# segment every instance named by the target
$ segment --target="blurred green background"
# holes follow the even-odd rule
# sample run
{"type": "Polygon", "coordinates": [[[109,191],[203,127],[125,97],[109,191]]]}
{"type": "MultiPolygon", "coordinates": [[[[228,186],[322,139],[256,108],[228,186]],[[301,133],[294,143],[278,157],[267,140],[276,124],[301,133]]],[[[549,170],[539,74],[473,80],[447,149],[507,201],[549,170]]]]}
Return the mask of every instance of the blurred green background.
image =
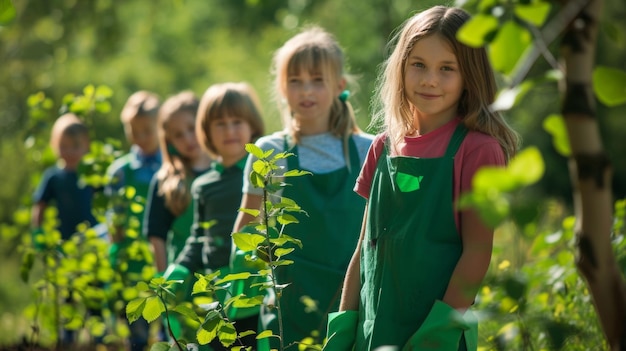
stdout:
{"type": "MultiPolygon", "coordinates": [[[[34,145],[47,143],[51,124],[57,113],[36,122],[30,118],[26,100],[30,95],[42,92],[54,102],[52,110],[57,112],[66,93],[80,94],[87,84],[110,86],[114,93],[110,113],[96,115],[92,121],[95,139],[117,138],[126,146],[119,118],[119,112],[128,95],[140,88],[157,92],[162,99],[181,90],[191,89],[200,96],[210,84],[227,81],[249,81],[257,90],[261,98],[268,132],[280,129],[280,122],[272,96],[269,68],[273,52],[305,24],[318,24],[336,35],[348,58],[348,71],[357,78],[358,86],[351,86],[351,101],[356,109],[360,126],[366,129],[370,119],[369,104],[379,66],[385,57],[387,41],[394,29],[413,13],[436,4],[451,4],[450,1],[420,0],[156,0],[13,0],[17,15],[12,22],[0,27],[0,228],[6,231],[29,206],[34,183],[45,166],[41,153],[31,152],[34,145]]],[[[546,173],[542,182],[527,191],[539,197],[555,199],[568,208],[570,201],[570,185],[566,160],[554,151],[549,135],[542,129],[543,119],[553,113],[559,113],[559,97],[556,82],[536,86],[519,106],[506,113],[507,120],[523,135],[524,145],[538,145],[546,162],[546,173]]],[[[25,327],[17,315],[29,297],[24,291],[25,285],[18,278],[20,253],[16,250],[18,240],[1,240],[2,262],[0,268],[0,329],[9,330],[25,327]]],[[[626,70],[626,25],[622,20],[626,15],[626,3],[622,0],[606,0],[597,56],[597,64],[626,70]]],[[[598,113],[606,147],[614,164],[615,172],[613,188],[616,197],[626,197],[626,162],[623,153],[626,134],[626,106],[609,109],[599,105],[598,113]]],[[[545,71],[548,66],[544,60],[538,60],[529,75],[545,71]]],[[[0,341],[20,336],[12,334],[0,336],[0,341]]],[[[499,76],[500,84],[505,85],[508,78],[499,76]]]]}

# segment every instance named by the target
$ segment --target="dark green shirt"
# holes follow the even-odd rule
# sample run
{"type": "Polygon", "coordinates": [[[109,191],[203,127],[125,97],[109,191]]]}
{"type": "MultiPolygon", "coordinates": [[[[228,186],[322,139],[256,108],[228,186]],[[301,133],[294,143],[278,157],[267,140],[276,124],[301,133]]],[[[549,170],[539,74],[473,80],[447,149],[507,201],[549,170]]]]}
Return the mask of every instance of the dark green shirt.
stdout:
{"type": "Polygon", "coordinates": [[[215,270],[228,266],[231,250],[231,235],[241,202],[243,179],[243,169],[246,157],[231,167],[225,168],[220,164],[215,163],[212,169],[199,177],[193,182],[191,190],[193,198],[194,216],[191,235],[188,239],[182,251],[177,258],[175,262],[184,266],[194,273],[203,270],[215,270]]]}

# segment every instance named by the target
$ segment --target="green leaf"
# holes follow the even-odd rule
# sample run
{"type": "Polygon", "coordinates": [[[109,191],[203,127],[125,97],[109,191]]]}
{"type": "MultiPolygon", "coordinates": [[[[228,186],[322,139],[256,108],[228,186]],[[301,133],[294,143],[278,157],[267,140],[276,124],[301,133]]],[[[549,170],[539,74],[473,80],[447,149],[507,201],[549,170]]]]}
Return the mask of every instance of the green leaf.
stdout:
{"type": "Polygon", "coordinates": [[[105,85],[99,85],[96,89],[95,94],[97,98],[103,99],[107,99],[112,97],[113,95],[113,90],[109,87],[105,85]]]}
{"type": "Polygon", "coordinates": [[[130,323],[131,323],[137,320],[141,317],[146,303],[146,299],[144,298],[137,298],[135,299],[130,301],[126,306],[126,315],[130,323]]]}
{"type": "Polygon", "coordinates": [[[265,237],[261,235],[257,234],[239,233],[232,234],[235,245],[240,249],[244,251],[252,251],[256,250],[257,246],[264,241],[265,241],[265,237]]]}
{"type": "Polygon", "coordinates": [[[277,221],[282,225],[287,225],[293,223],[299,223],[298,219],[292,215],[288,214],[282,214],[277,217],[277,221]]]}
{"type": "Polygon", "coordinates": [[[604,104],[610,107],[618,106],[626,102],[626,72],[618,69],[603,66],[599,66],[594,69],[592,81],[593,80],[594,91],[598,99],[604,104]]]}
{"type": "Polygon", "coordinates": [[[196,336],[197,336],[198,341],[201,345],[205,345],[211,342],[217,335],[218,331],[222,324],[223,320],[219,318],[219,314],[215,313],[209,313],[206,320],[202,324],[202,328],[199,329],[196,336]]]}
{"type": "Polygon", "coordinates": [[[238,298],[234,299],[233,298],[232,305],[237,308],[242,308],[255,307],[260,305],[263,304],[264,295],[259,295],[251,297],[245,297],[245,295],[239,295],[238,298]]]}
{"type": "Polygon", "coordinates": [[[239,211],[251,215],[251,216],[256,218],[260,214],[260,210],[256,209],[240,208],[239,211]]]}
{"type": "Polygon", "coordinates": [[[532,37],[526,28],[522,27],[510,19],[501,26],[495,39],[491,44],[489,52],[492,64],[495,70],[507,74],[511,73],[517,63],[518,60],[532,41],[532,37]]]}
{"type": "Polygon", "coordinates": [[[263,176],[258,173],[254,171],[250,173],[250,182],[254,187],[262,189],[265,187],[264,178],[263,176]]]}
{"type": "Polygon", "coordinates": [[[176,312],[189,319],[193,320],[197,320],[200,322],[198,316],[194,310],[191,304],[187,303],[181,303],[176,306],[171,310],[175,312],[176,312]]]}
{"type": "Polygon", "coordinates": [[[130,206],[130,209],[132,213],[140,214],[143,212],[144,208],[144,206],[136,202],[132,202],[130,206]]]}
{"type": "Polygon", "coordinates": [[[530,185],[535,183],[541,179],[545,171],[545,165],[539,149],[534,145],[523,150],[514,157],[507,168],[512,176],[522,185],[530,185]]]}
{"type": "Polygon", "coordinates": [[[256,336],[256,339],[262,339],[267,338],[273,336],[272,331],[270,330],[264,330],[256,336]]]}
{"type": "Polygon", "coordinates": [[[284,256],[294,251],[296,249],[292,248],[277,248],[274,253],[275,256],[280,257],[284,256]]]}
{"type": "Polygon", "coordinates": [[[219,329],[218,333],[218,337],[220,341],[225,347],[229,347],[231,345],[236,341],[237,337],[237,333],[233,323],[229,322],[224,322],[219,329]]]}
{"type": "Polygon", "coordinates": [[[10,23],[16,16],[16,11],[14,5],[13,5],[11,0],[0,0],[0,25],[5,25],[10,23]]]}
{"type": "Polygon", "coordinates": [[[254,156],[258,159],[264,158],[263,157],[263,150],[254,144],[253,143],[249,143],[245,145],[245,150],[254,156]]]}
{"type": "Polygon", "coordinates": [[[150,323],[160,317],[161,313],[165,312],[165,307],[163,303],[159,297],[155,296],[151,296],[146,299],[145,306],[142,313],[143,318],[150,323]]]}
{"type": "Polygon", "coordinates": [[[545,22],[550,12],[551,8],[550,3],[541,1],[543,2],[536,2],[526,5],[519,4],[515,5],[514,9],[515,15],[527,22],[532,24],[537,27],[541,27],[545,22]]]}
{"type": "Polygon", "coordinates": [[[295,170],[290,170],[284,173],[283,176],[286,177],[294,177],[308,175],[313,174],[310,172],[301,170],[293,169],[295,170]]]}
{"type": "Polygon", "coordinates": [[[468,46],[476,48],[484,46],[486,43],[486,38],[488,34],[498,29],[498,20],[491,15],[485,14],[478,14],[473,17],[460,28],[457,33],[457,39],[468,46]]]}
{"type": "Polygon", "coordinates": [[[215,285],[220,285],[227,282],[238,280],[243,280],[249,278],[252,274],[249,272],[243,272],[241,273],[229,274],[224,277],[224,278],[219,280],[215,282],[215,285]]]}
{"type": "Polygon", "coordinates": [[[199,279],[194,282],[192,290],[192,295],[193,295],[206,292],[209,284],[207,280],[205,279],[199,279]]]}
{"type": "Polygon", "coordinates": [[[568,157],[571,155],[571,152],[569,140],[564,120],[561,115],[557,114],[552,114],[543,120],[543,127],[552,137],[552,142],[557,152],[563,156],[568,157]]]}
{"type": "Polygon", "coordinates": [[[126,199],[131,200],[135,197],[136,193],[136,189],[134,187],[130,186],[126,186],[123,191],[126,198],[126,199]]]}
{"type": "Polygon", "coordinates": [[[501,192],[507,192],[515,189],[516,185],[515,179],[511,178],[506,168],[500,167],[485,166],[480,168],[475,174],[472,180],[473,191],[477,193],[486,193],[494,191],[501,192]]]}

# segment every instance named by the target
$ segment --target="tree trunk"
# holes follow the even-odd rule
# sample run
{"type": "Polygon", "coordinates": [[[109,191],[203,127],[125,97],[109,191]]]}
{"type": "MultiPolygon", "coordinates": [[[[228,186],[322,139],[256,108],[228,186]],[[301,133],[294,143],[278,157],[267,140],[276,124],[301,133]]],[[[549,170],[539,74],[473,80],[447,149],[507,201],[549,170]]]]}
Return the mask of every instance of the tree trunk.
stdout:
{"type": "Polygon", "coordinates": [[[568,27],[561,43],[562,56],[565,66],[564,99],[562,109],[570,142],[572,153],[570,160],[570,176],[572,180],[575,211],[577,220],[576,231],[578,255],[576,265],[589,287],[600,322],[611,350],[626,350],[625,318],[626,314],[626,286],[616,263],[611,244],[611,235],[613,216],[613,203],[611,187],[612,171],[611,163],[604,149],[598,126],[595,102],[592,86],[592,74],[595,62],[596,45],[603,0],[590,0],[588,4],[568,27]]]}

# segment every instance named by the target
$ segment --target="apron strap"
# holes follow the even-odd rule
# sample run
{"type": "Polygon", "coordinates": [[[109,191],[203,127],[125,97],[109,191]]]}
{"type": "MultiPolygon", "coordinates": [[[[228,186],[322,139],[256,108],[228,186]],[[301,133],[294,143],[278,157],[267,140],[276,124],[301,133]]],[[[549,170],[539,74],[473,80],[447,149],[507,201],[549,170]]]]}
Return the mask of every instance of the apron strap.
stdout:
{"type": "Polygon", "coordinates": [[[467,127],[461,121],[457,126],[449,142],[446,150],[445,157],[451,157],[453,158],[456,154],[465,136],[468,132],[467,127]]]}

